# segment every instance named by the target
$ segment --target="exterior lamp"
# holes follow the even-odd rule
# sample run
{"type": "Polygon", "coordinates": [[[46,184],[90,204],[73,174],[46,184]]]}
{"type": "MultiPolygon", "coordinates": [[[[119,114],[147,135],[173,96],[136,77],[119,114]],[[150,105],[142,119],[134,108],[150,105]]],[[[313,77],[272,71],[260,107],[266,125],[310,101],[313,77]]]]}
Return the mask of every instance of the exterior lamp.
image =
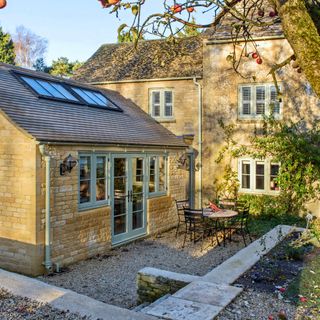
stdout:
{"type": "Polygon", "coordinates": [[[7,4],[6,0],[0,0],[0,9],[1,9],[5,8],[7,4]]]}
{"type": "Polygon", "coordinates": [[[69,172],[69,174],[72,170],[78,163],[77,159],[75,159],[70,153],[69,156],[64,159],[63,161],[64,162],[60,164],[60,176],[65,175],[66,172],[69,172]]]}

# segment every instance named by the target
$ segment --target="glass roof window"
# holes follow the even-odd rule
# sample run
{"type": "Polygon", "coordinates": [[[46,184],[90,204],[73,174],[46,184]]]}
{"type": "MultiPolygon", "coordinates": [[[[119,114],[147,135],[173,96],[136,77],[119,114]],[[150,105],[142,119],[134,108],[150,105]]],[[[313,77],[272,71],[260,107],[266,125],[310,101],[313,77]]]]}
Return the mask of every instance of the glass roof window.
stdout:
{"type": "Polygon", "coordinates": [[[90,105],[104,107],[114,109],[120,109],[115,105],[101,93],[97,91],[72,86],[71,89],[83,99],[86,103],[90,105]]]}
{"type": "Polygon", "coordinates": [[[81,101],[62,86],[61,84],[53,82],[46,80],[34,78],[23,76],[20,78],[38,94],[49,98],[55,98],[69,101],[81,103],[81,101]]]}

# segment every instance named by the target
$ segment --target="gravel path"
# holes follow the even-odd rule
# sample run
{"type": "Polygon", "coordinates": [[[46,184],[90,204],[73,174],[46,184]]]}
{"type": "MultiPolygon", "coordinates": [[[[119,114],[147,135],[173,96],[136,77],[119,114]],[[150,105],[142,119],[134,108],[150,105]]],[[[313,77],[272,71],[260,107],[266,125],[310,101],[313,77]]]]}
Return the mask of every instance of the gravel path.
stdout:
{"type": "Polygon", "coordinates": [[[136,276],[138,271],[145,267],[154,267],[170,271],[202,276],[244,247],[242,240],[235,237],[235,241],[227,243],[225,247],[215,245],[213,247],[209,241],[204,243],[203,250],[201,253],[201,242],[195,244],[187,242],[185,248],[181,249],[183,237],[181,234],[176,240],[175,235],[175,230],[173,230],[165,233],[154,239],[151,238],[134,242],[128,245],[115,249],[108,254],[84,261],[69,267],[65,272],[51,276],[41,277],[39,279],[48,283],[70,289],[106,303],[115,305],[126,308],[131,308],[136,306],[136,276]]]}
{"type": "Polygon", "coordinates": [[[80,320],[89,319],[86,317],[82,317],[78,315],[69,313],[55,309],[51,307],[47,304],[42,304],[23,297],[14,296],[5,290],[0,287],[0,320],[20,320],[24,319],[35,320],[49,319],[56,320],[80,320]]]}

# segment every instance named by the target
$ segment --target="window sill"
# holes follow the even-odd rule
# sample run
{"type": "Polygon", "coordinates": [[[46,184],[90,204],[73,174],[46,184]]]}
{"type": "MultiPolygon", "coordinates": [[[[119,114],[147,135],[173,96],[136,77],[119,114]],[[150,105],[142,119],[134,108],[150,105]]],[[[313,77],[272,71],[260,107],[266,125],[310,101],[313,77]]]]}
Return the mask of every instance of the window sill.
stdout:
{"type": "MultiPolygon", "coordinates": [[[[268,117],[267,114],[264,118],[263,116],[246,116],[238,115],[237,121],[238,120],[240,122],[254,123],[258,121],[261,122],[265,120],[265,117],[268,117]]],[[[278,116],[275,116],[274,119],[277,120],[282,120],[282,115],[278,116]]]]}
{"type": "Polygon", "coordinates": [[[176,123],[176,120],[173,118],[159,118],[153,117],[157,122],[162,123],[176,123]]]}
{"type": "Polygon", "coordinates": [[[240,188],[239,193],[244,194],[261,195],[267,195],[274,196],[279,195],[280,191],[281,190],[275,191],[271,191],[273,190],[268,191],[265,191],[261,190],[257,191],[246,189],[241,189],[240,188]]]}

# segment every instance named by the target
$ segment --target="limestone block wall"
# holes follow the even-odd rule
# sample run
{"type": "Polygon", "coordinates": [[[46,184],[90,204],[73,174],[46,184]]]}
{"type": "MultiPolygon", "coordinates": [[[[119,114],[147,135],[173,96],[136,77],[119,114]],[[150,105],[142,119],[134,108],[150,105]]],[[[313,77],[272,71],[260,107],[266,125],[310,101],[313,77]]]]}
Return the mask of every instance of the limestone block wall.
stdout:
{"type": "Polygon", "coordinates": [[[20,131],[6,118],[0,113],[0,222],[0,267],[5,268],[9,270],[31,274],[33,269],[36,268],[41,260],[42,248],[37,246],[36,239],[36,218],[35,214],[36,198],[36,189],[35,185],[36,177],[36,143],[24,133],[20,131]]]}
{"type": "Polygon", "coordinates": [[[173,227],[177,224],[177,214],[176,209],[175,200],[180,200],[188,198],[187,192],[188,176],[188,171],[177,168],[176,158],[180,155],[176,154],[178,155],[169,157],[169,169],[168,182],[169,186],[168,191],[168,195],[160,197],[151,198],[147,200],[148,224],[148,232],[150,235],[158,233],[169,229],[173,227]]]}
{"type": "MultiPolygon", "coordinates": [[[[51,157],[51,229],[52,255],[52,262],[61,265],[67,265],[87,258],[106,251],[111,248],[111,208],[107,206],[81,211],[78,207],[78,167],[74,168],[71,173],[67,173],[63,176],[60,175],[60,163],[70,154],[78,159],[78,150],[85,150],[85,148],[80,146],[75,147],[69,146],[53,146],[46,149],[51,157]]],[[[45,164],[42,160],[40,154],[38,154],[38,162],[39,166],[38,177],[37,191],[39,198],[37,211],[38,213],[38,235],[40,243],[44,244],[45,216],[45,164]]],[[[86,148],[89,152],[90,149],[86,148]]]]}
{"type": "MultiPolygon", "coordinates": [[[[226,58],[233,50],[233,45],[229,43],[210,44],[204,45],[204,72],[203,79],[204,93],[203,108],[204,112],[203,119],[203,180],[204,200],[212,198],[215,193],[216,179],[220,180],[223,174],[224,163],[219,165],[215,161],[224,143],[224,134],[218,123],[219,119],[223,119],[225,125],[232,124],[236,127],[234,140],[241,144],[250,144],[250,139],[261,127],[263,121],[255,120],[243,120],[238,117],[238,84],[273,83],[272,77],[268,74],[273,63],[279,63],[291,55],[292,51],[286,40],[282,39],[274,40],[257,41],[258,49],[264,64],[258,65],[253,58],[243,58],[243,64],[239,71],[247,78],[245,79],[235,73],[226,58]],[[253,76],[257,77],[255,82],[253,76]]],[[[320,116],[320,102],[312,92],[303,75],[296,72],[289,64],[281,70],[278,75],[279,84],[283,87],[283,120],[293,120],[304,119],[309,121],[320,116]]],[[[232,165],[237,171],[237,161],[233,161],[232,165]]],[[[253,48],[248,48],[248,52],[256,50],[253,48]]]]}
{"type": "Polygon", "coordinates": [[[141,304],[145,302],[152,302],[163,296],[167,294],[173,294],[185,286],[193,281],[199,280],[201,278],[198,276],[194,276],[185,274],[177,273],[159,269],[147,267],[142,269],[138,272],[136,281],[137,283],[138,303],[141,304]]]}

